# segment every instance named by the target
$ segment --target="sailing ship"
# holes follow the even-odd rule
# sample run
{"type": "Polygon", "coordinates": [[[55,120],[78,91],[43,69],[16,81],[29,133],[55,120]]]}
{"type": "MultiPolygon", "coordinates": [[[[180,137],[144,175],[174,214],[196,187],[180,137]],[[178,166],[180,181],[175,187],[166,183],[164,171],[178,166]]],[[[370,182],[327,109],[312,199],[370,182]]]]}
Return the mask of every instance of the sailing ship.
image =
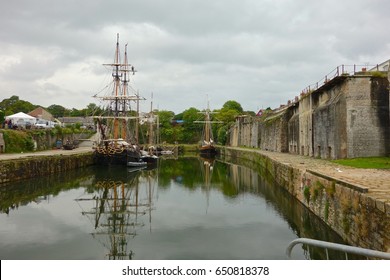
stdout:
{"type": "MultiPolygon", "coordinates": [[[[155,115],[153,111],[153,103],[151,100],[151,106],[150,111],[146,116],[146,121],[148,124],[148,144],[144,146],[144,150],[141,150],[141,154],[142,161],[146,162],[149,165],[156,165],[158,162],[157,150],[158,138],[157,140],[158,132],[157,134],[155,133],[154,124],[156,124],[157,125],[157,129],[158,131],[158,115],[155,115]]],[[[153,99],[153,93],[152,95],[152,101],[153,99]]]]}
{"type": "Polygon", "coordinates": [[[103,64],[112,68],[112,83],[106,87],[110,89],[108,94],[102,96],[94,95],[103,102],[103,114],[94,117],[97,127],[98,140],[94,148],[94,161],[98,164],[117,164],[129,166],[142,164],[141,154],[136,137],[138,112],[130,109],[133,103],[137,104],[137,110],[139,100],[143,99],[139,95],[130,85],[130,75],[134,75],[136,71],[134,67],[128,63],[127,52],[127,43],[125,46],[124,58],[122,62],[120,61],[119,34],[117,34],[117,39],[114,62],[110,64],[103,64]]]}
{"type": "Polygon", "coordinates": [[[214,143],[211,124],[214,123],[222,123],[218,121],[211,121],[211,111],[209,107],[209,102],[207,108],[204,113],[205,117],[205,121],[195,121],[195,123],[202,123],[204,124],[202,134],[202,138],[200,144],[199,151],[201,156],[208,157],[212,157],[218,154],[218,152],[216,148],[214,143]]]}

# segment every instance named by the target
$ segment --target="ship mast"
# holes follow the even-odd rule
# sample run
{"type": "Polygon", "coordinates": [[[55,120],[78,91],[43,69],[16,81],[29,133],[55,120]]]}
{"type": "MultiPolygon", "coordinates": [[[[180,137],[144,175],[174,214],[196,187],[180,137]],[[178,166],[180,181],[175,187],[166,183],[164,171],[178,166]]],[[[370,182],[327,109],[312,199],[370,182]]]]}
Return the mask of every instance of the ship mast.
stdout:
{"type": "Polygon", "coordinates": [[[139,94],[131,95],[130,97],[129,88],[130,72],[134,75],[136,71],[134,67],[128,63],[127,46],[128,44],[125,45],[125,49],[123,61],[121,64],[119,41],[119,34],[117,34],[117,40],[115,52],[114,63],[108,64],[103,64],[103,65],[112,67],[112,71],[113,83],[114,88],[111,96],[106,96],[101,99],[111,102],[108,109],[113,112],[113,134],[111,137],[114,139],[123,138],[121,139],[127,140],[127,121],[132,118],[127,115],[130,108],[130,101],[135,101],[140,99],[139,94]]]}
{"type": "Polygon", "coordinates": [[[151,146],[153,145],[155,141],[154,140],[153,125],[154,121],[153,106],[153,92],[151,95],[151,104],[149,118],[149,146],[151,146]]]}
{"type": "Polygon", "coordinates": [[[116,139],[118,138],[119,128],[119,121],[116,117],[120,116],[119,115],[119,102],[118,98],[120,90],[120,79],[121,75],[120,70],[120,59],[119,38],[119,32],[117,35],[117,41],[116,46],[115,57],[113,67],[113,73],[112,75],[114,79],[114,93],[115,99],[114,110],[115,114],[114,123],[114,131],[113,138],[116,139]]]}
{"type": "Polygon", "coordinates": [[[210,119],[210,113],[209,102],[208,100],[207,109],[205,115],[205,141],[210,142],[211,138],[211,134],[210,119]]]}
{"type": "Polygon", "coordinates": [[[100,163],[109,164],[114,164],[129,165],[130,162],[139,162],[141,158],[141,153],[138,146],[138,128],[134,129],[134,121],[136,127],[139,122],[134,120],[139,118],[132,109],[132,102],[136,102],[138,107],[138,103],[141,98],[138,93],[134,90],[130,84],[130,76],[135,74],[135,69],[128,61],[128,44],[125,45],[124,55],[121,59],[121,54],[119,44],[119,34],[117,34],[117,39],[113,64],[102,64],[111,68],[112,81],[108,87],[111,90],[103,96],[95,96],[103,101],[105,109],[102,115],[94,117],[97,121],[100,134],[97,140],[98,144],[95,148],[95,161],[100,163]]]}
{"type": "Polygon", "coordinates": [[[213,140],[213,138],[211,126],[212,123],[224,123],[220,121],[211,121],[211,116],[210,118],[211,112],[209,104],[209,101],[207,101],[207,110],[206,108],[205,112],[200,112],[205,115],[205,120],[203,121],[194,121],[194,123],[202,123],[204,124],[202,136],[203,137],[202,141],[202,145],[205,144],[210,145],[213,140]]]}
{"type": "MultiPolygon", "coordinates": [[[[122,71],[123,70],[124,77],[122,81],[123,83],[123,96],[126,98],[128,95],[128,86],[129,80],[128,75],[129,65],[128,67],[127,49],[127,45],[129,44],[126,44],[125,47],[124,60],[123,67],[122,71]]],[[[121,138],[123,139],[127,139],[127,120],[123,118],[122,123],[121,138]]],[[[125,113],[126,108],[127,104],[126,103],[126,99],[124,99],[123,102],[122,107],[123,105],[123,113],[125,113]]]]}
{"type": "MultiPolygon", "coordinates": [[[[135,139],[136,143],[139,143],[139,122],[137,119],[135,129],[135,139]]],[[[138,90],[137,93],[137,106],[136,110],[137,108],[136,115],[137,113],[137,118],[139,118],[139,99],[140,101],[138,90]]]]}

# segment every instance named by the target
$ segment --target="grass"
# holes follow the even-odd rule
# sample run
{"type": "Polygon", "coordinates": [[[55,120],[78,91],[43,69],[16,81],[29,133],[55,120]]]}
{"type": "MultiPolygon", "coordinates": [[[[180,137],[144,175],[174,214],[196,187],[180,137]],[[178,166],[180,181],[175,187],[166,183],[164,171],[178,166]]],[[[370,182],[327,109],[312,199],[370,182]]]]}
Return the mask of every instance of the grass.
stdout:
{"type": "Polygon", "coordinates": [[[333,162],[343,165],[348,166],[359,168],[384,169],[390,169],[390,157],[369,157],[367,158],[358,158],[348,159],[334,160],[333,162]]]}

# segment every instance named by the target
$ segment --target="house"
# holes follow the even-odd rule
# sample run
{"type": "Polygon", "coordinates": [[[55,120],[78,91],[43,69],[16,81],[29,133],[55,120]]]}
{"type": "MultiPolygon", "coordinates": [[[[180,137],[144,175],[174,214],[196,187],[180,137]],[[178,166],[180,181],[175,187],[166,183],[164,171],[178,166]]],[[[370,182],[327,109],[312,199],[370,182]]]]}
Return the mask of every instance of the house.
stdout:
{"type": "Polygon", "coordinates": [[[27,114],[34,117],[37,119],[45,120],[48,121],[54,121],[54,116],[53,118],[52,114],[45,110],[41,107],[38,107],[32,111],[27,114]]]}

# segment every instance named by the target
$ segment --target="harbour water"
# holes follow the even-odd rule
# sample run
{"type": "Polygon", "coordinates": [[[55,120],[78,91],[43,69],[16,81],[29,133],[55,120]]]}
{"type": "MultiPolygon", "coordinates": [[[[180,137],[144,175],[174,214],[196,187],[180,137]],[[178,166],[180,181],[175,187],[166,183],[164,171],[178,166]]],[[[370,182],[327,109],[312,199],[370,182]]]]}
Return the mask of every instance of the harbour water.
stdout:
{"type": "MultiPolygon", "coordinates": [[[[267,259],[274,260],[287,258],[285,251],[289,242],[299,237],[313,238],[331,242],[344,243],[340,238],[282,188],[264,178],[249,168],[214,160],[207,160],[196,157],[182,157],[174,159],[160,159],[157,167],[147,169],[135,170],[124,167],[111,167],[95,166],[66,173],[0,186],[0,259],[48,259],[65,260],[126,259],[183,259],[267,259]]],[[[326,257],[325,252],[310,248],[295,246],[293,254],[293,259],[321,259],[326,257]]]]}

